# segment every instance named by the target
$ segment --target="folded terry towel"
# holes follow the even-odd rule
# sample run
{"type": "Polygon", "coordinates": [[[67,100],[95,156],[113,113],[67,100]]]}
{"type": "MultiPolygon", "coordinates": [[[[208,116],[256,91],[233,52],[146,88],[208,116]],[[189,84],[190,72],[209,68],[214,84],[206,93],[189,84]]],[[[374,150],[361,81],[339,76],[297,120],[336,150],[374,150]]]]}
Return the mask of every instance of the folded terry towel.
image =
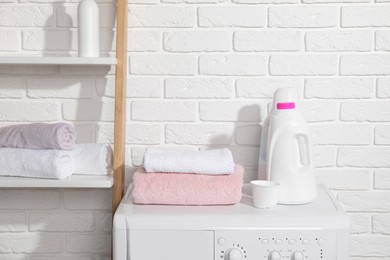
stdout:
{"type": "Polygon", "coordinates": [[[148,172],[164,172],[187,173],[210,174],[231,174],[234,170],[234,163],[232,155],[229,149],[207,150],[199,151],[195,150],[175,149],[169,148],[148,148],[145,153],[144,158],[143,165],[147,173],[148,172]]]}
{"type": "Polygon", "coordinates": [[[111,174],[112,170],[113,152],[111,146],[107,144],[93,144],[76,144],[75,148],[70,151],[74,159],[75,169],[74,174],[95,175],[102,175],[111,174]]]}
{"type": "Polygon", "coordinates": [[[234,174],[226,175],[208,175],[181,173],[174,174],[164,173],[146,173],[142,167],[134,174],[133,179],[132,193],[133,203],[140,204],[186,205],[224,205],[235,204],[240,201],[244,170],[242,166],[236,164],[234,174]]]}
{"type": "Polygon", "coordinates": [[[43,123],[34,123],[32,124],[16,125],[0,128],[0,147],[20,148],[31,149],[47,149],[70,150],[75,146],[76,134],[74,127],[68,124],[64,123],[47,124],[43,123]]]}
{"type": "Polygon", "coordinates": [[[74,170],[74,166],[73,159],[69,151],[55,150],[33,150],[27,149],[5,148],[0,148],[0,175],[3,176],[29,177],[36,178],[41,178],[62,179],[71,176],[74,170]]]}

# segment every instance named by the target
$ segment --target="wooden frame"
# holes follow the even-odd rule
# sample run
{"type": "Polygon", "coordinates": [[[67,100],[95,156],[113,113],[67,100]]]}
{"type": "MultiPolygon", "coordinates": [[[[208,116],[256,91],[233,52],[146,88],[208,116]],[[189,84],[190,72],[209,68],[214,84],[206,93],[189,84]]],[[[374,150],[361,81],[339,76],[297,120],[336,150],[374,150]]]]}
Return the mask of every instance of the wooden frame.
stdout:
{"type": "Polygon", "coordinates": [[[116,42],[116,56],[117,60],[115,86],[115,109],[114,132],[114,160],[113,164],[114,168],[114,182],[112,190],[112,214],[114,214],[123,196],[125,165],[125,142],[126,120],[126,102],[127,72],[127,26],[128,0],[117,0],[117,19],[116,42]]]}

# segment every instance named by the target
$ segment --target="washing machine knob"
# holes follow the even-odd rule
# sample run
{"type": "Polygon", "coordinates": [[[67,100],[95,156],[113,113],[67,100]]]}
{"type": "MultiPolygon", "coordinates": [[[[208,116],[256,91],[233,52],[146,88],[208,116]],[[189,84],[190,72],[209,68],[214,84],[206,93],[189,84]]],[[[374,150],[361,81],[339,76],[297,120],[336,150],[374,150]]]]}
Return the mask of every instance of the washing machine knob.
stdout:
{"type": "Polygon", "coordinates": [[[300,251],[295,251],[292,255],[291,260],[303,260],[304,258],[304,256],[302,252],[300,251]]]}
{"type": "Polygon", "coordinates": [[[227,260],[243,260],[243,256],[242,252],[238,249],[237,248],[233,248],[231,249],[230,249],[227,256],[227,260]]]}
{"type": "Polygon", "coordinates": [[[281,254],[277,251],[271,251],[268,256],[268,260],[280,260],[281,258],[281,254]]]}

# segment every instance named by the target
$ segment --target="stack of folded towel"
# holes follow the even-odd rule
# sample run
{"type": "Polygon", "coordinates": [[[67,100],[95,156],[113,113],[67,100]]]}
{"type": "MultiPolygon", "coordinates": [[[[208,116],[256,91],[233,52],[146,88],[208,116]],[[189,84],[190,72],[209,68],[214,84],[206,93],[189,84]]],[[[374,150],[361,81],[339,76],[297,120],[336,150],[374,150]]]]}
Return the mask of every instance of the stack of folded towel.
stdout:
{"type": "Polygon", "coordinates": [[[160,149],[148,148],[145,154],[143,164],[144,168],[140,168],[133,176],[133,180],[132,193],[133,203],[140,204],[184,205],[224,205],[235,204],[240,201],[244,170],[242,166],[234,164],[233,158],[230,150],[226,149],[197,151],[190,150],[160,149]]]}
{"type": "Polygon", "coordinates": [[[44,123],[32,123],[34,124],[16,125],[0,128],[0,176],[32,177],[39,178],[63,179],[75,174],[107,174],[111,172],[112,164],[112,150],[110,146],[106,144],[75,144],[76,138],[76,132],[73,126],[65,123],[46,124],[44,123]]]}

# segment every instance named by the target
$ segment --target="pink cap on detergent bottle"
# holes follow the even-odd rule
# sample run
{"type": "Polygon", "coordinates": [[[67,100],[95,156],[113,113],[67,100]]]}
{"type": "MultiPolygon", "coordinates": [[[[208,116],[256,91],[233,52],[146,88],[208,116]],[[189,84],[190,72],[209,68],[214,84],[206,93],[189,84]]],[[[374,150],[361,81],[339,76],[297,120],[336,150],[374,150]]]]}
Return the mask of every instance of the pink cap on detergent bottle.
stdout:
{"type": "Polygon", "coordinates": [[[295,109],[296,107],[296,93],[295,89],[291,88],[280,88],[275,91],[273,104],[273,108],[275,109],[282,110],[295,109]]]}

